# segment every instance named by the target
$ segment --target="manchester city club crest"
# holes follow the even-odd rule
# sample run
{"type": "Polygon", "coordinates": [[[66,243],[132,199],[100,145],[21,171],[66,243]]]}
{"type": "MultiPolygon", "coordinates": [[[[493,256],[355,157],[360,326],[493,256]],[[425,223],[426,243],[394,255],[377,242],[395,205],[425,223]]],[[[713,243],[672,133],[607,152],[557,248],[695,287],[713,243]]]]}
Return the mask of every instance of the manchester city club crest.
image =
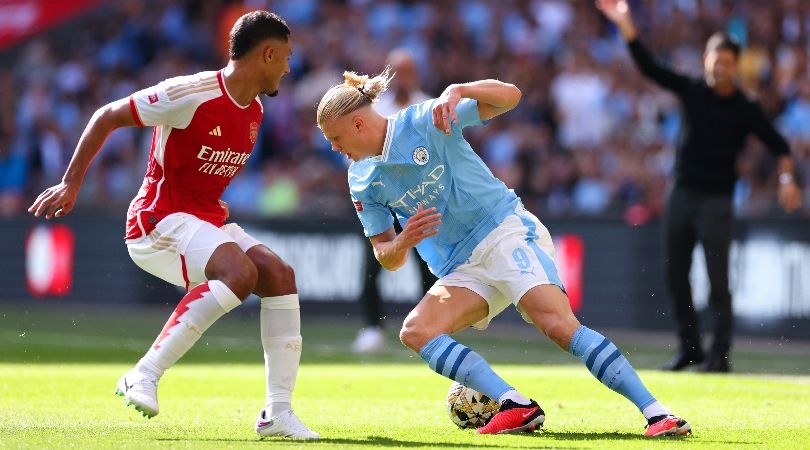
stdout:
{"type": "Polygon", "coordinates": [[[426,148],[422,146],[415,148],[413,155],[413,159],[416,164],[420,165],[424,165],[428,163],[430,157],[428,152],[426,148]]]}

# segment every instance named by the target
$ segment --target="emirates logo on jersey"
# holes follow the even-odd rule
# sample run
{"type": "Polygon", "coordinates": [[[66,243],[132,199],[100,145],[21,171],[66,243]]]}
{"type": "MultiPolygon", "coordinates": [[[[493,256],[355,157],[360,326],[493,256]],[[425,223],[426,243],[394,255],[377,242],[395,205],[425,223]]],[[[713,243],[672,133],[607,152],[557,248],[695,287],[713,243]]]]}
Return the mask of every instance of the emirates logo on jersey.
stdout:
{"type": "Polygon", "coordinates": [[[251,122],[249,128],[249,138],[252,144],[255,144],[257,139],[258,133],[258,123],[256,122],[251,122]]]}
{"type": "Polygon", "coordinates": [[[231,178],[236,174],[247,161],[250,156],[250,152],[239,152],[233,151],[229,148],[226,150],[216,150],[208,146],[202,145],[200,150],[197,155],[198,160],[206,161],[199,167],[198,171],[205,173],[231,178]]]}

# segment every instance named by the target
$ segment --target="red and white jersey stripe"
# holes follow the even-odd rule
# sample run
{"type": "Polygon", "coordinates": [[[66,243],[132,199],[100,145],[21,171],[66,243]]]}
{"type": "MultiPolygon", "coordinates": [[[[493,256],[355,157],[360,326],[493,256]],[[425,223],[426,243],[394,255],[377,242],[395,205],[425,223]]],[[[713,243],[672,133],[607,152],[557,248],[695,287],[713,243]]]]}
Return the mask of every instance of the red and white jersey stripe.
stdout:
{"type": "Polygon", "coordinates": [[[224,224],[225,212],[218,202],[226,187],[247,161],[254,147],[263,113],[261,103],[257,98],[244,107],[235,102],[224,85],[222,71],[208,71],[192,75],[168,79],[155,86],[136,92],[130,96],[130,109],[138,125],[154,127],[148,167],[142,186],[130,205],[127,217],[126,239],[136,239],[150,233],[159,221],[168,215],[177,212],[189,213],[218,227],[224,224]]]}

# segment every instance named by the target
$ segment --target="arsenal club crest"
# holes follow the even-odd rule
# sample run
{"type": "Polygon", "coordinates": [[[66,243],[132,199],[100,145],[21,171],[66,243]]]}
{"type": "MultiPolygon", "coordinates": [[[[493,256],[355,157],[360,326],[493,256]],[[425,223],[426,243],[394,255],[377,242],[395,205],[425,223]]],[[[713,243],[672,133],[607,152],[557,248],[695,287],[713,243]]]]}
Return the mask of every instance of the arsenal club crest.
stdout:
{"type": "Polygon", "coordinates": [[[256,122],[252,122],[250,123],[249,132],[249,137],[252,144],[255,144],[258,134],[258,123],[256,122]]]}

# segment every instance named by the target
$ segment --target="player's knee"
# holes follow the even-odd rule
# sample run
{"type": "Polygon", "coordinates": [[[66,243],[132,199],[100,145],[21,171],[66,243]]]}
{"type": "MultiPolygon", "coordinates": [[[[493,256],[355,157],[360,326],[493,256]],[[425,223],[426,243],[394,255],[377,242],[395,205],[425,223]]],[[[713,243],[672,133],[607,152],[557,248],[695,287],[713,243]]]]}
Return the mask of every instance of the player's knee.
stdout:
{"type": "Polygon", "coordinates": [[[437,333],[431,331],[421,326],[417,323],[412,321],[406,321],[401,328],[399,335],[400,341],[407,347],[417,352],[427,344],[437,333]]]}
{"type": "Polygon", "coordinates": [[[246,257],[242,262],[231,269],[231,271],[220,278],[233,292],[236,296],[243,300],[252,292],[257,282],[258,276],[258,272],[256,266],[246,257]]]}
{"type": "Polygon", "coordinates": [[[569,319],[562,317],[558,317],[548,321],[542,331],[555,343],[564,350],[567,350],[571,339],[579,326],[578,321],[569,319]]]}
{"type": "Polygon", "coordinates": [[[415,347],[415,342],[417,339],[417,334],[413,328],[409,328],[407,325],[403,325],[399,333],[399,338],[402,344],[411,349],[418,352],[418,348],[415,347]]]}
{"type": "Polygon", "coordinates": [[[258,276],[256,287],[254,292],[261,296],[272,296],[283,295],[296,292],[295,273],[292,267],[279,258],[267,258],[257,262],[258,276]]]}
{"type": "Polygon", "coordinates": [[[220,280],[239,298],[243,300],[253,291],[257,281],[257,270],[256,266],[250,258],[234,243],[225,243],[218,247],[213,254],[206,265],[205,272],[206,278],[210,280],[220,280]]]}
{"type": "Polygon", "coordinates": [[[532,314],[532,319],[539,330],[560,347],[566,350],[571,339],[576,330],[580,325],[577,319],[572,315],[547,312],[543,313],[532,314]]]}
{"type": "Polygon", "coordinates": [[[281,288],[289,290],[290,289],[295,289],[296,285],[295,278],[295,272],[292,266],[281,260],[279,260],[274,271],[275,284],[281,288]]]}

